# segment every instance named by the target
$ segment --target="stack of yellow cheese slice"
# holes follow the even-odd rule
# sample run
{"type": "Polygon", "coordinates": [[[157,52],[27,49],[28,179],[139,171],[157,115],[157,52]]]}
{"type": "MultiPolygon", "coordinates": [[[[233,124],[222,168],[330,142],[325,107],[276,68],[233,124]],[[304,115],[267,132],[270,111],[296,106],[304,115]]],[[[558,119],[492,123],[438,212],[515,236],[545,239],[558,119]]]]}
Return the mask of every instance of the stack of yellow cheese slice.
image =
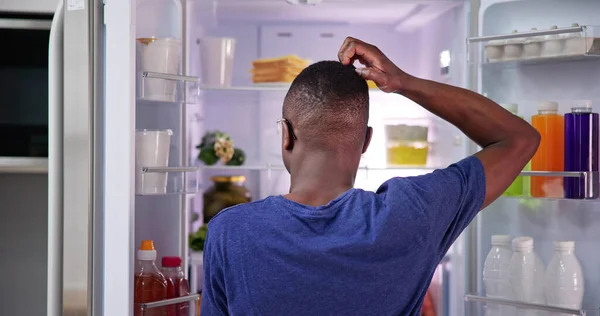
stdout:
{"type": "Polygon", "coordinates": [[[310,60],[303,59],[295,55],[282,56],[284,57],[258,59],[252,62],[253,69],[251,70],[252,74],[252,79],[254,83],[291,83],[302,70],[310,64],[310,60]]]}

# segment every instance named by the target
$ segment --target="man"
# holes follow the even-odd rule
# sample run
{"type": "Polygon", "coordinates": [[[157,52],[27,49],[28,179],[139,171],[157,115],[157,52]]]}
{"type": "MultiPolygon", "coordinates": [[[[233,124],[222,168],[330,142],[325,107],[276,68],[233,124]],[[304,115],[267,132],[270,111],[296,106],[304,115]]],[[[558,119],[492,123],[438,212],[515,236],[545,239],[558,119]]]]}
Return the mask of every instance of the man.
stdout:
{"type": "Polygon", "coordinates": [[[531,126],[485,97],[467,90],[413,77],[402,71],[375,47],[356,39],[347,38],[339,52],[339,62],[322,62],[309,66],[296,78],[284,100],[282,126],[282,150],[284,165],[291,175],[290,193],[230,208],[221,212],[210,221],[204,256],[205,279],[201,315],[262,315],[266,316],[317,315],[418,315],[435,268],[450,246],[480,210],[490,204],[509,186],[536,151],[540,137],[531,126]],[[480,152],[444,169],[423,176],[389,179],[374,193],[352,188],[359,163],[371,140],[372,129],[367,126],[369,102],[365,79],[373,80],[381,90],[406,96],[457,127],[483,148],[480,152]],[[351,65],[356,59],[366,67],[355,70],[351,65]]]}

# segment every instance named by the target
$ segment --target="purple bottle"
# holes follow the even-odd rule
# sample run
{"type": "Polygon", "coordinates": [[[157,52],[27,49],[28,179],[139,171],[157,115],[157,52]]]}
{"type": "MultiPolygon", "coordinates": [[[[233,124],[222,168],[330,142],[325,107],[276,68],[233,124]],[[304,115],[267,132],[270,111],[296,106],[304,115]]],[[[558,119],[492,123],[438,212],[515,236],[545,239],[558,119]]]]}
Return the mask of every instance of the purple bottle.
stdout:
{"type": "Polygon", "coordinates": [[[576,199],[590,199],[598,198],[599,194],[598,182],[599,154],[599,117],[598,113],[593,113],[591,104],[587,103],[584,106],[572,108],[571,113],[565,114],[564,157],[564,171],[593,171],[590,175],[590,181],[586,182],[584,178],[568,177],[564,177],[564,186],[565,198],[576,199]]]}

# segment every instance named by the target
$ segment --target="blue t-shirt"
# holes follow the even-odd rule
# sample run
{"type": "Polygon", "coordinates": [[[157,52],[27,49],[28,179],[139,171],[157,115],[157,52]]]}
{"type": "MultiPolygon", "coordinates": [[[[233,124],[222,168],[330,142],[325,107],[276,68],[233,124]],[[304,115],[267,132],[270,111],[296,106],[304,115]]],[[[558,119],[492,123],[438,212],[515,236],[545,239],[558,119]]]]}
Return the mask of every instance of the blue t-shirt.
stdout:
{"type": "Polygon", "coordinates": [[[303,205],[279,196],[275,196],[224,210],[210,221],[204,253],[205,284],[203,290],[201,312],[203,316],[221,315],[292,316],[332,316],[343,315],[378,316],[419,315],[421,306],[435,269],[451,245],[481,209],[485,195],[485,176],[483,167],[478,158],[472,156],[448,167],[423,176],[389,179],[375,193],[358,189],[351,189],[324,206],[315,207],[303,205]]]}

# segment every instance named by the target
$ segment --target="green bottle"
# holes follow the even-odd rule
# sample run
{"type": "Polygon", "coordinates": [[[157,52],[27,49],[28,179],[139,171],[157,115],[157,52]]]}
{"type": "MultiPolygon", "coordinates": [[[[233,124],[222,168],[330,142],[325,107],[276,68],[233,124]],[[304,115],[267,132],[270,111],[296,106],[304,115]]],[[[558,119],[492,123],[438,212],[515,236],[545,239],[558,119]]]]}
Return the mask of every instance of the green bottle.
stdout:
{"type": "MultiPolygon", "coordinates": [[[[518,176],[514,181],[507,189],[502,195],[505,196],[520,197],[524,195],[524,180],[522,176],[518,176]]],[[[513,103],[511,104],[501,104],[504,108],[513,114],[523,118],[523,117],[518,115],[518,105],[513,103]]]]}

